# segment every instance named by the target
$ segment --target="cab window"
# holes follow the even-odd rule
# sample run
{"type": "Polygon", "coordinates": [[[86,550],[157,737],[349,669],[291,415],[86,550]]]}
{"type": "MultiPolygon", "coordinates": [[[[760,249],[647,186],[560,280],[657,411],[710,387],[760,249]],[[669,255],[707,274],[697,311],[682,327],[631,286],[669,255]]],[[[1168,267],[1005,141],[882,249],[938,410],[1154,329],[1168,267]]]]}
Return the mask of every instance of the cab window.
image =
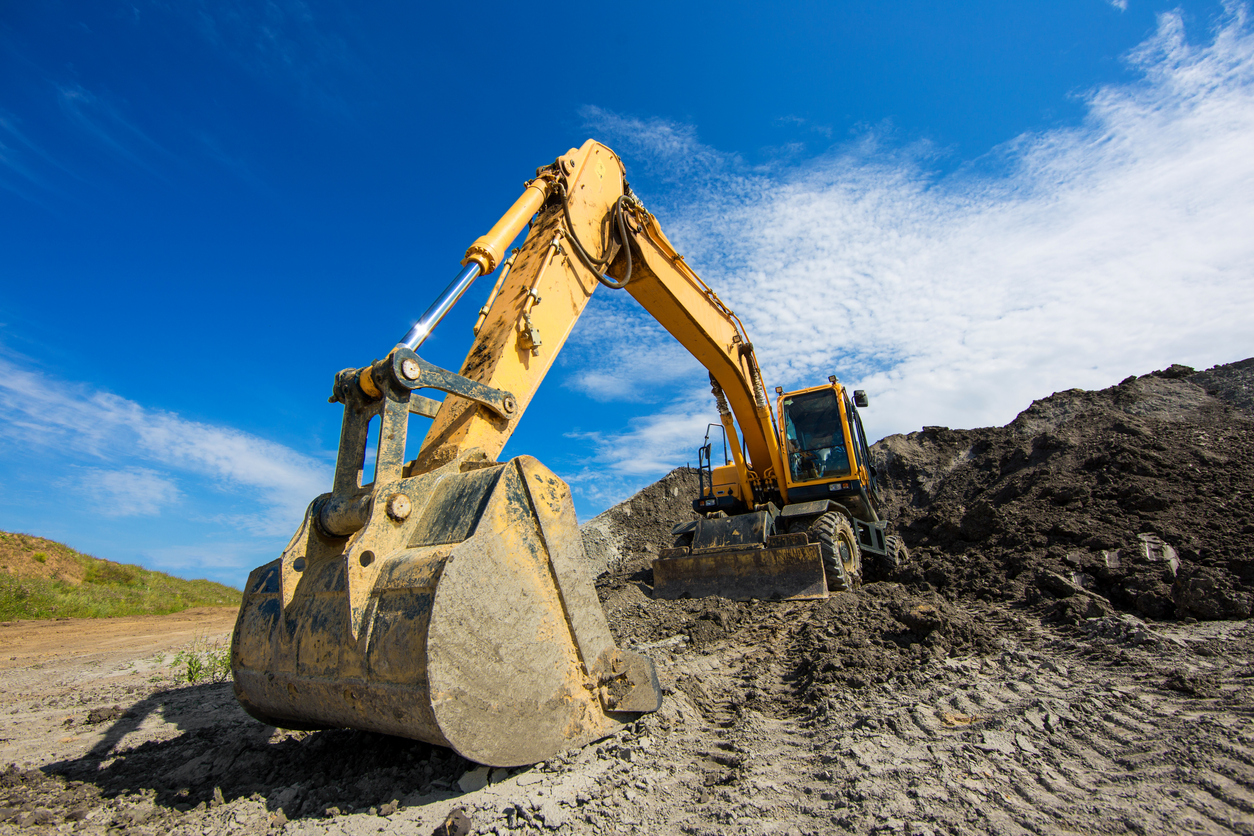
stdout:
{"type": "Polygon", "coordinates": [[[847,475],[850,471],[850,462],[841,423],[838,404],[834,391],[827,389],[790,397],[783,401],[785,443],[791,477],[794,482],[847,475]]]}
{"type": "Polygon", "coordinates": [[[850,407],[850,413],[853,419],[853,425],[856,429],[856,438],[855,445],[859,451],[859,460],[865,462],[871,475],[870,478],[870,483],[874,489],[876,478],[874,474],[874,469],[870,468],[870,461],[869,446],[867,443],[864,429],[859,414],[855,408],[850,407]]]}

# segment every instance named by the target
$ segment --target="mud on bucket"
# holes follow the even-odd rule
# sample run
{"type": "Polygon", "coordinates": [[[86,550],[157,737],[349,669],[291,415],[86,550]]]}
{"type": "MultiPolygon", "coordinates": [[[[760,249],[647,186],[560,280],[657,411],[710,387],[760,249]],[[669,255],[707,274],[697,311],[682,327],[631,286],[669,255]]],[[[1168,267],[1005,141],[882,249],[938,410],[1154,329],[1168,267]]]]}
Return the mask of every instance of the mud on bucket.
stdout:
{"type": "Polygon", "coordinates": [[[497,767],[529,764],[602,737],[660,705],[660,691],[651,660],[616,648],[590,578],[568,486],[535,459],[523,456],[502,464],[457,460],[441,468],[362,493],[375,498],[363,528],[348,537],[329,536],[318,522],[319,498],[280,559],[256,569],[249,578],[233,638],[232,661],[236,696],[252,717],[275,726],[305,729],[347,727],[408,737],[451,748],[471,761],[497,767]],[[406,498],[409,513],[397,520],[397,496],[406,498]]]}

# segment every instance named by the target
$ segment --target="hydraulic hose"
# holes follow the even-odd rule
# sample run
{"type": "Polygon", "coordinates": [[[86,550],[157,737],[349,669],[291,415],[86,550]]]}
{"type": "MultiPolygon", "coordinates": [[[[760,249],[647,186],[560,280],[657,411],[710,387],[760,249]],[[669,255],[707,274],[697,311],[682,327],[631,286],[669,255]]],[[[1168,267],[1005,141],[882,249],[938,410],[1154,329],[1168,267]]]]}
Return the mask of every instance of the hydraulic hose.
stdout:
{"type": "Polygon", "coordinates": [[[596,259],[591,256],[576,235],[569,207],[569,196],[563,192],[562,199],[563,211],[570,238],[578,255],[593,272],[601,284],[612,289],[624,289],[631,279],[633,266],[630,243],[627,233],[627,225],[624,215],[623,204],[628,198],[627,194],[622,195],[615,201],[614,212],[621,241],[626,252],[627,268],[623,279],[617,281],[601,271],[609,265],[610,258],[596,259]]]}

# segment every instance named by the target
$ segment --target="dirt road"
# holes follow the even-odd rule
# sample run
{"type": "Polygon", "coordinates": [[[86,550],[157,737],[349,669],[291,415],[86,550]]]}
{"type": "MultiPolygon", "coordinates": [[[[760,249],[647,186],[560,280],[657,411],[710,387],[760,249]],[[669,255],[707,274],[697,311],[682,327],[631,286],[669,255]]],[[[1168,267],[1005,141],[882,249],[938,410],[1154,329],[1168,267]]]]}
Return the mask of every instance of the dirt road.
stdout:
{"type": "Polygon", "coordinates": [[[101,739],[109,725],[94,724],[91,728],[73,721],[72,709],[133,702],[136,695],[149,693],[157,683],[173,684],[170,662],[177,651],[198,641],[224,643],[230,634],[237,611],[233,608],[199,608],[172,615],[100,619],[77,619],[3,622],[0,628],[0,763],[41,764],[86,752],[101,739]]]}
{"type": "Polygon", "coordinates": [[[113,659],[129,659],[181,647],[200,636],[216,636],[229,635],[237,613],[236,607],[204,607],[164,616],[143,616],[101,619],[62,619],[42,621],[16,621],[0,623],[0,672],[12,668],[27,668],[40,663],[44,669],[63,661],[81,664],[89,657],[103,664],[113,659]]]}
{"type": "Polygon", "coordinates": [[[1043,624],[1028,613],[940,604],[933,624],[887,634],[887,613],[908,613],[930,603],[896,584],[882,584],[827,602],[776,604],[672,602],[666,616],[650,615],[647,588],[623,576],[605,588],[606,607],[623,640],[645,647],[657,659],[667,695],[663,709],[618,736],[530,769],[490,772],[425,744],[357,732],[287,733],[258,724],[238,710],[228,683],[177,686],[167,662],[185,639],[227,625],[221,612],[143,619],[129,635],[121,624],[6,626],[5,648],[20,648],[34,636],[57,635],[61,645],[35,662],[7,659],[0,691],[0,759],[14,763],[0,777],[0,833],[430,833],[455,806],[465,808],[477,833],[1095,833],[1254,833],[1254,630],[1247,621],[1148,627],[1125,615],[1096,620],[1084,629],[1043,624]],[[989,639],[983,654],[960,653],[989,639]]]}

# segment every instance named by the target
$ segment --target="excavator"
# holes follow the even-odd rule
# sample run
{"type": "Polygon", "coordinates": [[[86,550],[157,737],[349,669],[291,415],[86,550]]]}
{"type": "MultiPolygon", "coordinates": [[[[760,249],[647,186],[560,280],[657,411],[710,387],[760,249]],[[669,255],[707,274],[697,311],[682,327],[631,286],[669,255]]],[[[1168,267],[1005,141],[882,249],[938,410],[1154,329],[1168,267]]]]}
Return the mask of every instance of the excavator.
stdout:
{"type": "Polygon", "coordinates": [[[712,467],[709,433],[698,453],[699,496],[691,503],[700,518],[674,528],[675,544],[653,562],[654,595],[662,599],[715,596],[737,600],[826,598],[829,591],[852,591],[863,583],[865,554],[874,561],[868,571],[884,577],[909,558],[901,537],[891,534],[880,514],[881,494],[858,408],[869,405],[866,392],[855,389],[852,398],[834,374],[827,384],[789,392],[776,386],[776,410],[759,408],[753,420],[736,415],[745,434],[743,450],[736,450],[736,426],[719,381],[710,377],[721,420],[724,443],[724,466],[712,467]],[[745,459],[751,440],[771,454],[769,465],[759,470],[756,461],[745,459]],[[732,440],[732,461],[727,461],[728,440],[732,440]]]}
{"type": "Polygon", "coordinates": [[[701,494],[693,503],[701,514],[654,563],[656,597],[721,594],[727,597],[816,598],[857,586],[861,551],[891,557],[905,548],[886,535],[859,417],[839,381],[779,396],[773,412],[751,344],[739,319],[687,265],[631,190],[621,158],[603,144],[590,140],[539,169],[507,212],[467,249],[455,279],[383,359],[336,374],[330,400],[344,409],[332,490],[315,498],[281,556],[250,573],[232,640],[231,661],[236,698],[247,712],[265,724],[294,729],[353,728],[412,738],[453,749],[472,762],[498,767],[525,766],[606,736],[662,704],[655,667],[649,657],[617,646],[597,597],[568,485],[531,456],[496,460],[598,285],[627,291],[707,368],[734,460],[713,468],[704,445],[701,494]],[[416,351],[479,275],[498,276],[477,318],[471,348],[457,373],[426,362],[416,351]],[[405,461],[410,416],[432,419],[414,459],[405,461]],[[372,478],[367,480],[368,440],[377,437],[372,478]],[[507,256],[505,251],[526,227],[525,241],[507,256]],[[443,392],[442,401],[419,394],[419,390],[443,392]]]}

